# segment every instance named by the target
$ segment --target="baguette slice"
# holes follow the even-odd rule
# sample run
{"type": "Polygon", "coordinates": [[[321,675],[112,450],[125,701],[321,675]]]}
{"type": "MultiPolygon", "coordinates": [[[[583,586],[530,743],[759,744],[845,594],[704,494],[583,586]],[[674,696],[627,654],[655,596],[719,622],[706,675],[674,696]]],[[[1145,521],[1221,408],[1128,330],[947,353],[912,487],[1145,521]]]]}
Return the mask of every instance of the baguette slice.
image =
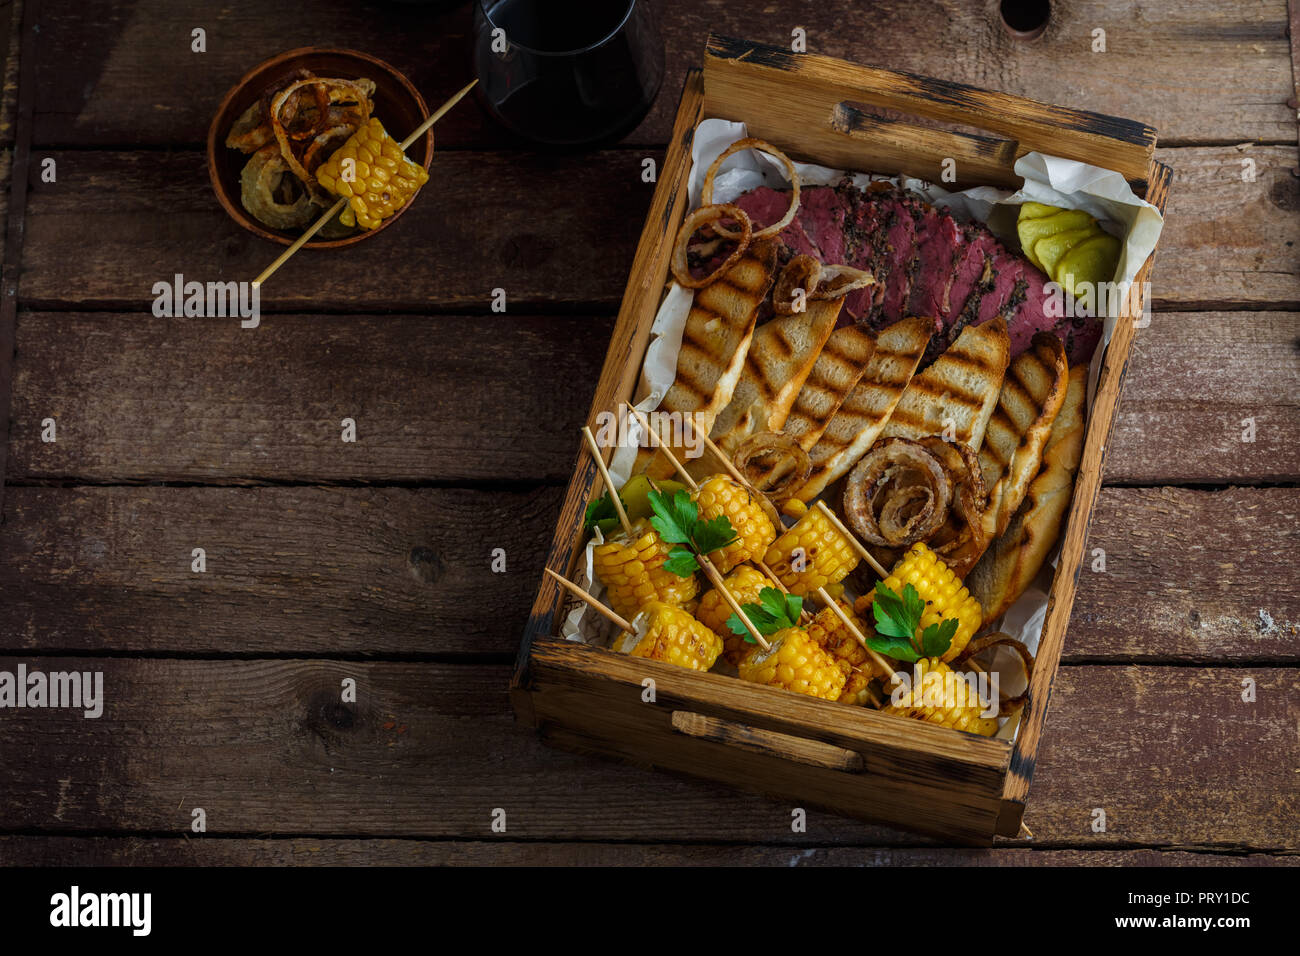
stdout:
{"type": "MultiPolygon", "coordinates": [[[[696,291],[683,331],[674,380],[657,410],[691,417],[698,431],[708,434],[718,414],[728,406],[741,377],[754,332],[757,311],[775,279],[777,260],[775,243],[761,240],[753,244],[723,277],[696,291]]],[[[637,459],[653,477],[667,477],[673,470],[665,457],[644,449],[637,459]]]]}
{"type": "Polygon", "coordinates": [[[1052,425],[1064,401],[1068,380],[1068,367],[1064,345],[1055,334],[1040,332],[1034,335],[1029,349],[1012,361],[1003,382],[997,405],[989,422],[979,457],[985,485],[989,490],[990,502],[984,521],[986,535],[991,539],[1003,533],[1023,500],[1030,482],[1037,474],[1052,425]]]}
{"type": "Polygon", "coordinates": [[[876,347],[876,337],[869,329],[853,324],[832,331],[799,393],[783,427],[784,433],[795,440],[805,451],[811,451],[848,394],[861,379],[866,371],[876,347]]]}
{"type": "Polygon", "coordinates": [[[1088,368],[1080,364],[1069,371],[1065,398],[1050,431],[1038,473],[1029,484],[1023,503],[1011,519],[1005,531],[992,544],[966,578],[965,583],[984,611],[983,626],[987,626],[1005,613],[1033,582],[1059,537],[1063,520],[1071,500],[1073,485],[1083,449],[1088,368]]]}
{"type": "Polygon", "coordinates": [[[759,327],[755,333],[731,402],[717,418],[711,436],[724,453],[732,456],[743,441],[756,433],[781,431],[795,401],[834,328],[844,299],[810,300],[805,312],[775,318],[759,327]]]}
{"type": "Polygon", "coordinates": [[[879,331],[874,352],[860,380],[849,392],[810,451],[812,471],[804,484],[794,495],[808,503],[849,471],[876,441],[912,377],[930,340],[934,328],[933,320],[912,316],[879,331]]]}
{"type": "Polygon", "coordinates": [[[978,326],[967,326],[953,343],[932,365],[911,379],[881,436],[915,439],[941,434],[945,439],[965,445],[978,453],[989,421],[997,402],[1010,357],[1010,344],[1006,321],[1000,317],[978,326]]]}

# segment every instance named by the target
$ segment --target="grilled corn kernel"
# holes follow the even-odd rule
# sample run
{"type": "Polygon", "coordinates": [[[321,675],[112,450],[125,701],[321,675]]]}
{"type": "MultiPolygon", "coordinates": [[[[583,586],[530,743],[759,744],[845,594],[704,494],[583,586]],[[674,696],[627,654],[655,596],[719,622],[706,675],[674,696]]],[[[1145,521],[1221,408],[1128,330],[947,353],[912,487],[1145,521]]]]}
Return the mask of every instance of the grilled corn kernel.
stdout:
{"type": "Polygon", "coordinates": [[[781,505],[781,512],[790,517],[797,519],[803,516],[808,510],[807,504],[798,498],[790,498],[781,505]]]}
{"type": "Polygon", "coordinates": [[[987,708],[971,682],[975,675],[955,672],[939,658],[923,658],[914,665],[913,674],[906,685],[900,687],[882,709],[886,713],[927,722],[984,736],[993,736],[997,730],[997,718],[983,715],[987,708]]]}
{"type": "MultiPolygon", "coordinates": [[[[706,592],[700,601],[697,616],[700,622],[722,637],[724,644],[724,658],[735,666],[753,644],[745,641],[743,636],[733,634],[726,622],[734,612],[721,593],[715,588],[706,592]]],[[[766,576],[751,566],[741,565],[724,578],[724,585],[739,604],[758,603],[763,588],[776,586],[766,576]]]]}
{"type": "MultiPolygon", "coordinates": [[[[875,662],[863,646],[830,608],[823,608],[808,627],[808,634],[815,642],[831,655],[847,679],[838,701],[865,706],[870,700],[867,689],[873,678],[889,676],[875,662]]],[[[875,632],[866,622],[856,616],[850,606],[842,602],[839,606],[865,636],[872,636],[875,632]]]]}
{"type": "Polygon", "coordinates": [[[738,666],[739,675],[742,679],[785,689],[832,701],[839,699],[845,683],[845,676],[834,659],[814,641],[804,629],[797,627],[780,629],[769,638],[770,650],[765,650],[759,645],[752,645],[750,650],[741,660],[738,666]]]}
{"type": "Polygon", "coordinates": [[[376,229],[383,220],[395,214],[428,179],[427,171],[404,155],[398,143],[389,136],[378,119],[373,117],[357,130],[315,173],[317,181],[331,193],[348,199],[348,204],[340,218],[348,226],[352,219],[366,229],[376,229]]]}
{"type": "Polygon", "coordinates": [[[719,570],[724,574],[743,562],[761,558],[777,535],[771,520],[763,510],[758,500],[738,482],[724,475],[717,475],[706,480],[701,486],[697,498],[700,520],[709,520],[725,514],[738,537],[735,542],[714,552],[709,556],[719,570]]]}
{"type": "Polygon", "coordinates": [[[818,587],[828,587],[841,581],[859,564],[859,559],[849,542],[830,522],[820,510],[810,509],[789,529],[779,536],[767,552],[765,562],[792,593],[803,596],[815,593],[818,587]]]}
{"type": "Polygon", "coordinates": [[[956,618],[959,623],[949,648],[942,656],[942,660],[951,661],[964,649],[979,628],[982,621],[982,610],[978,602],[950,569],[923,543],[916,543],[895,566],[883,584],[899,596],[907,584],[912,584],[926,605],[916,635],[917,643],[925,629],[946,619],[956,618]]]}
{"type": "Polygon", "coordinates": [[[633,620],[633,633],[622,632],[612,645],[614,650],[631,656],[652,659],[693,670],[705,671],[711,668],[722,651],[722,640],[711,630],[680,608],[656,601],[650,601],[633,620]]]}
{"type": "Polygon", "coordinates": [[[678,606],[695,599],[698,588],[695,576],[681,577],[662,567],[671,549],[645,518],[633,523],[633,538],[629,540],[621,535],[593,548],[593,565],[595,573],[606,589],[606,598],[615,612],[626,618],[633,617],[647,602],[658,601],[678,606]]]}

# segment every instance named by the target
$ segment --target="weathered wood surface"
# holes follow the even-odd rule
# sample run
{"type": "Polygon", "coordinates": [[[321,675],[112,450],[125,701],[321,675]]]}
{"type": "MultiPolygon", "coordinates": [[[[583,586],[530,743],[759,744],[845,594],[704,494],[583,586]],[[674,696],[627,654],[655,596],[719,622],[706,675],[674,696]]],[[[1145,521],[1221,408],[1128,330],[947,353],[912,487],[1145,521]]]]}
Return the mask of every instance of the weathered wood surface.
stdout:
{"type": "MultiPolygon", "coordinates": [[[[239,836],[413,836],[489,840],[494,807],[506,809],[507,839],[730,843],[924,845],[926,841],[826,814],[810,813],[807,834],[790,832],[790,808],[754,796],[550,750],[508,716],[506,667],[292,660],[200,661],[4,657],[0,665],[104,671],[105,710],[97,721],[66,710],[10,710],[0,742],[0,764],[6,768],[6,800],[0,810],[0,832],[44,827],[70,834],[113,829],[157,835],[187,833],[195,806],[205,809],[208,833],[239,836]],[[342,680],[357,681],[357,704],[340,703],[342,680]]],[[[1295,815],[1300,808],[1294,770],[1300,757],[1293,710],[1300,677],[1293,668],[1062,667],[1025,821],[1034,835],[1033,845],[1122,849],[1150,846],[1276,851],[1296,847],[1295,815]],[[1107,832],[1092,833],[1093,809],[1106,809],[1107,832]],[[1255,681],[1256,702],[1241,701],[1244,678],[1255,681]]]]}
{"type": "Polygon", "coordinates": [[[749,846],[698,844],[575,843],[490,841],[437,841],[413,839],[350,839],[288,838],[284,839],[0,836],[0,865],[154,866],[339,866],[362,865],[403,866],[899,866],[1023,866],[1028,865],[1130,867],[1300,867],[1300,856],[1262,853],[1237,854],[1151,849],[1119,850],[1036,850],[1026,846],[981,850],[924,847],[876,848],[845,846],[749,846]]]}
{"type": "MultiPolygon", "coordinates": [[[[509,312],[572,303],[613,313],[618,307],[653,187],[641,180],[643,155],[663,159],[659,149],[611,150],[583,155],[441,152],[432,165],[433,183],[392,230],[350,248],[301,253],[283,267],[262,291],[263,311],[461,310],[488,314],[493,289],[505,288],[509,312]],[[577,216],[559,212],[576,206],[590,212],[577,216]]],[[[153,285],[178,273],[198,282],[252,279],[276,254],[277,248],[241,230],[216,204],[199,152],[49,151],[59,169],[57,183],[31,182],[21,292],[25,306],[68,308],[87,306],[147,311],[154,301],[153,285]],[[85,243],[87,235],[112,237],[112,242],[85,243]]],[[[1174,184],[1151,286],[1156,309],[1300,308],[1300,180],[1291,171],[1300,164],[1295,146],[1158,149],[1156,157],[1174,168],[1174,184]]]]}
{"type": "MultiPolygon", "coordinates": [[[[1135,7],[1124,0],[1087,0],[1055,5],[1043,36],[1030,42],[1011,37],[1000,21],[996,1],[932,0],[887,6],[833,2],[805,8],[747,0],[707,0],[686,4],[656,2],[667,52],[664,94],[629,143],[663,143],[670,128],[676,93],[688,66],[698,66],[705,39],[710,31],[788,47],[795,27],[805,29],[809,51],[1028,96],[1046,102],[1134,118],[1157,126],[1165,143],[1295,142],[1294,112],[1285,105],[1291,95],[1286,0],[1226,5],[1209,0],[1135,7]],[[1097,28],[1105,31],[1106,52],[1092,52],[1097,28]]],[[[384,57],[408,74],[431,102],[471,76],[469,3],[415,5],[377,4],[360,16],[349,0],[316,0],[308,17],[296,6],[210,0],[180,5],[161,0],[93,1],[74,4],[46,3],[41,15],[40,82],[43,93],[36,129],[37,145],[197,144],[203,140],[218,98],[246,71],[275,53],[305,45],[341,45],[384,57]],[[207,32],[207,53],[191,53],[190,30],[202,26],[207,32]]],[[[458,110],[438,127],[443,147],[494,146],[508,142],[477,107],[458,110]]]]}
{"type": "MultiPolygon", "coordinates": [[[[267,316],[259,329],[240,329],[237,320],[156,319],[150,315],[23,313],[20,319],[8,480],[59,479],[105,482],[367,481],[564,480],[574,461],[581,426],[613,324],[605,317],[483,317],[267,316]],[[346,416],[357,421],[357,443],[342,444],[340,422],[346,416]],[[58,442],[42,442],[42,421],[55,417],[58,442]]],[[[1300,471],[1300,313],[1154,314],[1151,326],[1139,331],[1106,463],[1108,482],[1157,483],[1295,481],[1300,471]],[[1255,420],[1254,442],[1241,441],[1247,418],[1255,420]]]]}
{"type": "MultiPolygon", "coordinates": [[[[8,488],[0,535],[0,650],[355,656],[512,654],[522,633],[560,503],[561,488],[494,493],[438,488],[8,488]],[[506,573],[491,572],[492,548],[506,549],[506,573]],[[205,548],[207,572],[191,571],[194,547],[205,548]]],[[[1290,488],[1193,490],[1107,488],[1099,499],[1064,653],[1065,661],[1300,662],[1300,595],[1290,586],[1300,490],[1290,488]],[[1105,572],[1093,572],[1094,547],[1105,551],[1105,572]]]]}

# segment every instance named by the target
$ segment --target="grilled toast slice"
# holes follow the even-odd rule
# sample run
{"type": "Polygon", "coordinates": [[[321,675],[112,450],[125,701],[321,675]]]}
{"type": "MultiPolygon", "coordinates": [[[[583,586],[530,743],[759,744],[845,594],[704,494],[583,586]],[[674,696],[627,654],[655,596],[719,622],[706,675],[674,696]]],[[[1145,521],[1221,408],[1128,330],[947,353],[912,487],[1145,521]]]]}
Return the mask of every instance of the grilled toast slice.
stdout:
{"type": "Polygon", "coordinates": [[[1026,590],[1038,574],[1059,537],[1071,499],[1074,480],[1080,462],[1085,434],[1086,400],[1088,369],[1084,364],[1069,369],[1064,400],[1050,430],[1039,470],[1029,485],[1023,502],[1009,522],[1007,529],[991,544],[964,582],[984,610],[984,627],[1002,616],[1026,590]]]}
{"type": "Polygon", "coordinates": [[[806,311],[787,316],[779,316],[759,327],[755,333],[731,402],[716,419],[711,437],[725,454],[732,455],[744,440],[756,433],[781,431],[795,401],[834,328],[844,299],[809,300],[806,311]]]}
{"type": "MultiPolygon", "coordinates": [[[[717,416],[730,402],[742,374],[754,332],[758,307],[767,295],[776,274],[777,248],[771,241],[760,241],[753,244],[727,272],[709,285],[696,291],[683,331],[674,380],[657,409],[691,416],[698,431],[708,434],[717,416]]],[[[638,461],[655,477],[667,477],[673,470],[665,457],[643,449],[638,461]]]]}
{"type": "Polygon", "coordinates": [[[849,392],[810,451],[811,471],[807,480],[795,494],[801,501],[811,501],[848,472],[876,441],[912,377],[929,342],[934,328],[932,320],[912,316],[891,325],[878,332],[874,352],[860,380],[849,392]]]}
{"type": "Polygon", "coordinates": [[[882,437],[901,437],[915,440],[931,435],[938,435],[979,452],[989,420],[997,403],[1010,356],[1010,343],[1006,321],[1000,317],[978,326],[967,326],[953,343],[934,363],[911,379],[882,433],[882,437]]]}
{"type": "Polygon", "coordinates": [[[1029,483],[1037,474],[1052,425],[1064,401],[1068,380],[1068,367],[1064,344],[1053,333],[1039,332],[1034,335],[1029,349],[1011,362],[979,452],[979,459],[990,501],[984,522],[986,535],[991,539],[1004,532],[1026,493],[1029,483]]]}
{"type": "Polygon", "coordinates": [[[811,450],[849,393],[865,373],[876,347],[876,337],[869,329],[854,324],[834,329],[813,366],[783,426],[784,433],[795,440],[806,452],[811,450]]]}

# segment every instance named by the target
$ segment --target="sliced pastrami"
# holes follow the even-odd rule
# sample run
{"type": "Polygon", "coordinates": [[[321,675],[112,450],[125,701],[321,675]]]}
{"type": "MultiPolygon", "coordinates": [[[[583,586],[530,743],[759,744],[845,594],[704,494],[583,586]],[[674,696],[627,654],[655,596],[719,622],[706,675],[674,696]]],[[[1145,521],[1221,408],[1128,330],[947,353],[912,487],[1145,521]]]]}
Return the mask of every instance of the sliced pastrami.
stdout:
{"type": "Polygon", "coordinates": [[[940,320],[949,309],[949,291],[955,275],[955,266],[962,248],[963,232],[950,214],[932,207],[926,207],[916,221],[917,267],[906,308],[907,315],[932,317],[940,320]]]}
{"type": "Polygon", "coordinates": [[[914,213],[918,208],[919,201],[902,194],[885,200],[885,232],[889,253],[884,299],[878,313],[873,309],[873,323],[879,322],[878,328],[890,325],[904,318],[911,286],[918,264],[916,260],[916,226],[914,213]]]}
{"type": "MultiPolygon", "coordinates": [[[[789,208],[790,194],[788,190],[776,190],[764,185],[744,194],[731,201],[751,217],[754,231],[781,220],[789,208]]],[[[805,232],[797,218],[775,237],[778,243],[778,259],[783,264],[795,255],[804,254],[822,259],[821,251],[805,232]]]]}
{"type": "Polygon", "coordinates": [[[985,272],[998,245],[997,241],[989,230],[980,223],[967,223],[962,225],[962,240],[949,290],[947,308],[939,315],[945,327],[951,327],[962,313],[968,299],[978,286],[988,281],[985,272]]]}
{"type": "Polygon", "coordinates": [[[865,323],[869,321],[873,312],[879,309],[885,295],[885,280],[888,268],[889,248],[883,226],[885,212],[884,199],[888,191],[860,189],[845,179],[836,189],[849,203],[843,264],[870,272],[876,280],[874,285],[850,293],[846,298],[844,308],[855,320],[865,323]]]}
{"type": "Polygon", "coordinates": [[[851,202],[831,186],[813,186],[801,190],[800,203],[795,220],[809,239],[821,253],[820,258],[824,264],[845,264],[846,220],[851,210],[851,202]]]}
{"type": "Polygon", "coordinates": [[[1021,298],[1017,299],[1017,284],[1022,282],[1026,263],[999,244],[994,252],[992,266],[994,285],[983,297],[975,324],[982,324],[998,316],[1005,315],[1023,300],[1023,287],[1019,290],[1021,298]]]}

